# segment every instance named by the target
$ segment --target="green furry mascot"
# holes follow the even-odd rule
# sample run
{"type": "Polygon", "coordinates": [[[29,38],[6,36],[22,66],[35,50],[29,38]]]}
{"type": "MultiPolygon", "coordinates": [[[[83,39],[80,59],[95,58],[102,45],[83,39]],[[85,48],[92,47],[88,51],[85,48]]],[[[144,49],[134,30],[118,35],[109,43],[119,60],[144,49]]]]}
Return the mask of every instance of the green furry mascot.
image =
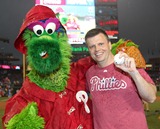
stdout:
{"type": "Polygon", "coordinates": [[[31,69],[28,74],[19,92],[7,101],[5,113],[2,119],[4,128],[9,129],[83,129],[93,129],[92,122],[91,102],[87,95],[85,91],[85,72],[94,62],[89,58],[82,59],[77,62],[71,64],[70,60],[72,56],[71,47],[68,42],[67,34],[64,28],[60,22],[56,17],[55,13],[49,8],[41,5],[37,5],[32,8],[28,12],[20,29],[19,35],[17,37],[15,41],[15,48],[22,53],[26,55],[28,64],[31,69]]]}

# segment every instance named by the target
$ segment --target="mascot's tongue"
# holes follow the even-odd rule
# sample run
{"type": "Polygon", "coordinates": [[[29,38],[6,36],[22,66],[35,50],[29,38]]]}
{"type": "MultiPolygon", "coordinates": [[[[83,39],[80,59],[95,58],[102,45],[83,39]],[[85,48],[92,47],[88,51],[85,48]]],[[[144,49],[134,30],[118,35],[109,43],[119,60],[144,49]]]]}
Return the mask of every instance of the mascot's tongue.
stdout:
{"type": "Polygon", "coordinates": [[[43,52],[39,54],[41,55],[40,56],[44,59],[48,57],[48,53],[47,52],[43,52]]]}
{"type": "Polygon", "coordinates": [[[48,57],[48,56],[47,52],[46,54],[41,57],[44,59],[48,57]]]}

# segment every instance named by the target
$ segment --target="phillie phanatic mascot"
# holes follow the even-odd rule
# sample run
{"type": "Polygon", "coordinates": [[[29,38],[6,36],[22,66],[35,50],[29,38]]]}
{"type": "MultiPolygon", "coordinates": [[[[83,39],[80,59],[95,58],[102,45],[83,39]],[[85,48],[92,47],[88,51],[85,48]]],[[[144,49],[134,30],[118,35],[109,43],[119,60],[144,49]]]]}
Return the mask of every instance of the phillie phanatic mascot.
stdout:
{"type": "Polygon", "coordinates": [[[26,55],[28,64],[31,69],[27,75],[19,92],[7,101],[5,112],[2,120],[4,128],[9,129],[93,129],[92,122],[92,115],[91,102],[87,95],[85,91],[85,72],[94,62],[88,57],[80,60],[74,63],[70,61],[72,56],[71,47],[68,42],[67,34],[64,28],[60,22],[56,17],[55,13],[49,8],[41,5],[35,6],[27,13],[14,44],[16,49],[22,53],[26,55]]]}

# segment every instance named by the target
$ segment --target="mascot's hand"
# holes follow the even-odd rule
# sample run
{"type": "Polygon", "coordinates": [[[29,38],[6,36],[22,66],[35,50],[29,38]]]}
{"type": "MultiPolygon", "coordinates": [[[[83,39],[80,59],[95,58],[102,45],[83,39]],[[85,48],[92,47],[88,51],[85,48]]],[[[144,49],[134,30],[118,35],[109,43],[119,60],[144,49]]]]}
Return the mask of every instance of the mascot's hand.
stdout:
{"type": "Polygon", "coordinates": [[[9,122],[5,125],[6,129],[43,129],[44,127],[44,123],[45,125],[44,119],[42,117],[38,116],[38,111],[37,104],[33,102],[29,104],[28,103],[27,107],[26,107],[18,114],[17,114],[12,118],[11,118],[9,122]]]}
{"type": "Polygon", "coordinates": [[[85,91],[78,91],[76,95],[76,98],[78,102],[82,102],[81,101],[84,103],[85,111],[88,113],[90,113],[90,110],[87,104],[88,99],[88,95],[87,94],[85,91]]]}

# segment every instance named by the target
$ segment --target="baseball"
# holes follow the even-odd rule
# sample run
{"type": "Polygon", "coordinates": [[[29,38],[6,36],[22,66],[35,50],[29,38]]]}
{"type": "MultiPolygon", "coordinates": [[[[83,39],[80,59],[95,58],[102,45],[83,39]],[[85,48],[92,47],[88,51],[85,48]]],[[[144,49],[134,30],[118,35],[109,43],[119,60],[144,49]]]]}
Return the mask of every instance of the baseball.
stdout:
{"type": "Polygon", "coordinates": [[[119,58],[120,54],[116,54],[114,57],[114,63],[120,65],[124,63],[124,57],[119,58]]]}

